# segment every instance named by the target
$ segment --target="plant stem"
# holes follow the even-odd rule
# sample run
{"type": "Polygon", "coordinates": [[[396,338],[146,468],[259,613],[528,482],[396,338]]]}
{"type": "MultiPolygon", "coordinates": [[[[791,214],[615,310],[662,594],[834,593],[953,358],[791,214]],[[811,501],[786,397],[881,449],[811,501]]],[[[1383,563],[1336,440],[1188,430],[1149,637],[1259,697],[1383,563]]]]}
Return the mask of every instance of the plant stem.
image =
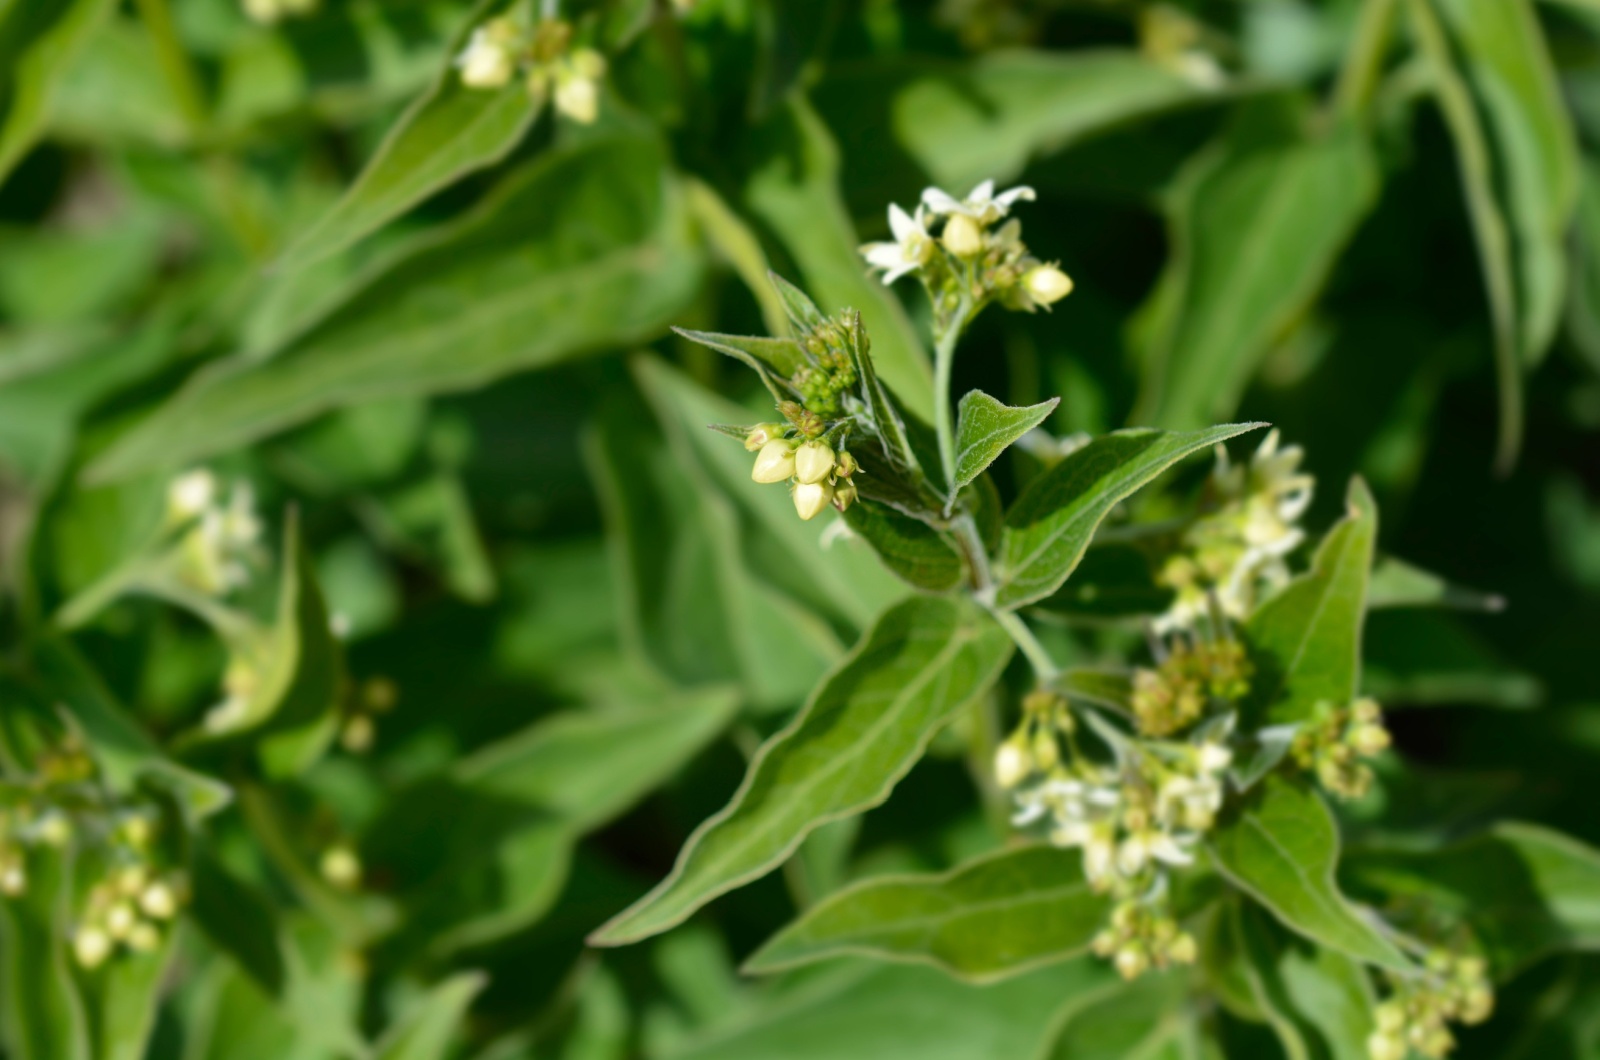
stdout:
{"type": "Polygon", "coordinates": [[[1013,611],[990,607],[990,612],[1003,629],[1008,633],[1030,663],[1040,684],[1046,684],[1054,680],[1059,673],[1059,669],[1023,619],[1013,611]]]}
{"type": "Polygon", "coordinates": [[[191,134],[198,137],[208,124],[208,116],[198,78],[179,37],[167,0],[137,0],[137,9],[151,37],[160,69],[182,112],[191,134]]]}
{"type": "Polygon", "coordinates": [[[935,361],[935,425],[941,462],[943,466],[943,490],[947,496],[946,507],[947,513],[955,503],[955,444],[950,392],[955,350],[965,326],[971,307],[971,296],[963,291],[958,306],[936,338],[935,361]]]}
{"type": "Polygon", "coordinates": [[[1397,0],[1366,0],[1359,15],[1352,44],[1340,73],[1334,93],[1335,113],[1346,115],[1361,115],[1367,108],[1382,70],[1397,10],[1397,0]]]}

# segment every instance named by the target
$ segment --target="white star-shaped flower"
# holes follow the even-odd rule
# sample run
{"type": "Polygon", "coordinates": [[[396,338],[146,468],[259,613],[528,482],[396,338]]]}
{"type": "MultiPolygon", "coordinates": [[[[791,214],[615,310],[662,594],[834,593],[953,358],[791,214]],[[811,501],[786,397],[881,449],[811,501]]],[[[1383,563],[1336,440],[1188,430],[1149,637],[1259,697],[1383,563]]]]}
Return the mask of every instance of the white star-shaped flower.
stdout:
{"type": "Polygon", "coordinates": [[[933,241],[926,229],[926,215],[923,207],[919,205],[914,216],[908,214],[898,205],[890,204],[888,214],[894,241],[869,243],[860,249],[870,267],[886,270],[882,280],[887,286],[907,273],[918,269],[928,261],[934,249],[933,241]]]}
{"type": "Polygon", "coordinates": [[[1014,187],[996,195],[994,180],[986,180],[974,188],[964,200],[959,200],[940,189],[929,186],[922,195],[923,204],[935,215],[964,215],[986,225],[1006,216],[1012,204],[1018,201],[1033,201],[1036,197],[1034,190],[1027,186],[1014,187]]]}

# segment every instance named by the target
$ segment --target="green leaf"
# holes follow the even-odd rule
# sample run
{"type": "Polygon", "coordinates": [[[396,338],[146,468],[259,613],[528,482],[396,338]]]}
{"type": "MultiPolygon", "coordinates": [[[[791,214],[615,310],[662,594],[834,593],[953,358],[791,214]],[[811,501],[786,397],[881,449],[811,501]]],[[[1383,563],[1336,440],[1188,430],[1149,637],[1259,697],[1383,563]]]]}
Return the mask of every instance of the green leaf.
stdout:
{"type": "Polygon", "coordinates": [[[1043,1055],[1055,1060],[1129,1060],[1133,1058],[1171,1060],[1191,1054],[1180,1050],[1180,1044],[1191,1033],[1184,1001],[1190,977],[1180,972],[1172,974],[1148,975],[1129,985],[1119,982],[1103,983],[1097,991],[1069,999],[1064,1013],[1057,1015],[1054,1047],[1043,1055]]]}
{"type": "Polygon", "coordinates": [[[550,154],[527,167],[470,215],[423,237],[370,272],[343,301],[264,362],[244,357],[203,371],[163,406],[123,437],[91,467],[90,477],[109,480],[149,469],[171,468],[254,441],[331,409],[363,401],[478,387],[511,373],[656,335],[699,286],[699,257],[688,244],[680,194],[665,174],[662,146],[651,139],[614,135],[550,154]]]}
{"type": "Polygon", "coordinates": [[[949,591],[961,584],[966,570],[965,562],[949,537],[920,520],[881,504],[863,503],[852,506],[843,516],[852,531],[869,544],[888,569],[912,586],[930,592],[949,591]]]}
{"type": "Polygon", "coordinates": [[[242,880],[203,847],[195,851],[190,864],[192,896],[186,912],[216,947],[224,953],[268,995],[278,997],[284,988],[286,974],[283,950],[280,946],[278,921],[274,905],[252,885],[242,880]]]}
{"type": "Polygon", "coordinates": [[[1339,892],[1334,875],[1339,860],[1339,839],[1336,822],[1320,797],[1305,785],[1270,774],[1212,834],[1208,845],[1220,870],[1235,884],[1271,911],[1285,926],[1318,943],[1364,962],[1401,971],[1411,967],[1404,955],[1357,912],[1339,892]]]}
{"type": "Polygon", "coordinates": [[[469,1006],[488,983],[488,977],[480,972],[464,972],[453,975],[436,986],[419,1002],[403,1015],[374,1047],[373,1060],[443,1060],[450,1055],[469,1006]]]}
{"type": "Polygon", "coordinates": [[[55,94],[89,36],[116,5],[107,0],[13,0],[0,9],[0,183],[30,149],[47,121],[55,94]]]}
{"type": "Polygon", "coordinates": [[[1435,608],[1496,613],[1506,608],[1505,598],[1497,594],[1486,593],[1456,585],[1436,574],[1394,557],[1382,556],[1377,559],[1371,573],[1367,595],[1367,609],[1435,608]]]}
{"type": "Polygon", "coordinates": [[[1083,668],[1070,668],[1061,673],[1052,681],[1052,687],[1071,698],[1086,700],[1131,715],[1132,677],[1130,673],[1124,672],[1083,668]]]}
{"type": "Polygon", "coordinates": [[[1262,605],[1250,617],[1242,630],[1255,670],[1245,711],[1261,724],[1285,724],[1308,720],[1319,701],[1344,706],[1356,697],[1360,683],[1360,657],[1367,588],[1377,532],[1377,510],[1366,484],[1357,478],[1352,480],[1347,496],[1347,515],[1324,539],[1314,557],[1311,570],[1297,578],[1262,605]]]}
{"type": "Polygon", "coordinates": [[[1087,550],[1071,578],[1054,594],[1036,604],[1039,609],[1070,618],[1090,621],[1154,616],[1166,611],[1174,598],[1173,590],[1157,583],[1150,556],[1139,546],[1121,543],[1095,543],[1087,550]]]}
{"type": "Polygon", "coordinates": [[[999,583],[997,604],[1013,609],[1048,597],[1060,588],[1081,560],[1096,529],[1111,509],[1182,458],[1262,425],[1249,423],[1225,425],[1182,434],[1146,429],[1117,431],[1099,438],[1071,454],[1030,483],[1007,514],[996,572],[999,583]]]}
{"type": "Polygon", "coordinates": [[[1285,936],[1258,908],[1234,902],[1229,915],[1236,943],[1242,954],[1241,965],[1257,1005],[1279,1039],[1288,1060],[1368,1060],[1367,1037],[1372,1031],[1372,990],[1364,969],[1350,958],[1333,951],[1311,947],[1285,936]]]}
{"type": "Polygon", "coordinates": [[[70,863],[62,854],[47,849],[28,859],[29,889],[21,896],[0,901],[0,926],[4,943],[0,950],[0,1044],[17,1060],[80,1060],[91,1055],[91,1044],[82,999],[71,969],[66,943],[73,917],[70,863]]]}
{"type": "Polygon", "coordinates": [[[768,334],[776,337],[785,333],[787,315],[782,296],[769,279],[770,266],[757,236],[747,223],[705,182],[692,178],[685,178],[685,190],[688,206],[710,246],[731,265],[759,305],[768,334]]]}
{"type": "Polygon", "coordinates": [[[673,331],[686,338],[732,357],[757,371],[772,391],[776,400],[785,400],[792,396],[772,388],[769,377],[774,374],[785,382],[806,366],[807,362],[796,341],[788,338],[769,338],[717,334],[674,327],[673,331]]]}
{"type": "Polygon", "coordinates": [[[1566,314],[1567,330],[1576,348],[1585,358],[1592,370],[1600,372],[1600,167],[1591,160],[1583,158],[1580,169],[1580,186],[1573,226],[1569,263],[1571,278],[1566,314]]]}
{"type": "Polygon", "coordinates": [[[1473,706],[1518,710],[1536,708],[1547,700],[1544,684],[1535,674],[1511,664],[1493,644],[1450,614],[1380,611],[1367,619],[1361,690],[1390,708],[1473,706]]]}
{"type": "Polygon", "coordinates": [[[888,611],[851,654],[820,686],[794,722],[762,745],[729,806],[702,824],[688,840],[671,875],[644,898],[596,932],[591,941],[599,945],[621,945],[654,935],[679,923],[715,897],[765,874],[786,859],[817,826],[880,804],[922,754],[938,728],[989,688],[1011,655],[1011,641],[996,623],[964,600],[913,597],[888,611]]]}
{"type": "Polygon", "coordinates": [[[873,877],[838,892],[811,908],[764,945],[745,963],[744,972],[764,974],[844,954],[930,964],[965,980],[982,983],[1005,978],[1082,954],[1106,921],[1111,901],[1090,889],[1081,872],[1078,853],[1041,845],[985,855],[938,875],[873,877]]]}
{"type": "Polygon", "coordinates": [[[520,142],[540,112],[542,100],[534,98],[519,77],[496,91],[464,87],[453,61],[473,31],[503,0],[481,0],[468,14],[447,52],[447,59],[433,86],[413,103],[397,121],[345,195],[288,249],[275,267],[285,271],[300,270],[345,249],[436,192],[477,171],[499,162],[520,142]]]}
{"type": "Polygon", "coordinates": [[[980,391],[974,389],[961,398],[958,408],[954,481],[957,489],[971,483],[1008,447],[1029,431],[1040,425],[1054,410],[1060,399],[1056,397],[1032,406],[1011,407],[980,391]]]}
{"type": "Polygon", "coordinates": [[[738,700],[726,689],[709,689],[621,713],[556,715],[479,751],[457,764],[444,779],[422,783],[393,801],[364,844],[368,859],[395,877],[411,911],[401,922],[401,949],[425,948],[436,956],[491,942],[534,924],[547,912],[565,882],[572,849],[579,837],[615,817],[669,777],[720,733],[734,715],[738,700]],[[415,846],[418,833],[449,837],[424,850],[415,846]]]}
{"type": "Polygon", "coordinates": [[[1276,102],[1246,115],[1214,148],[1199,155],[1182,179],[1168,215],[1173,251],[1154,297],[1168,299],[1158,312],[1154,303],[1146,309],[1160,322],[1146,349],[1146,383],[1133,419],[1173,429],[1191,429],[1231,417],[1265,353],[1297,324],[1319,293],[1343,249],[1375,201],[1379,185],[1377,167],[1363,131],[1351,124],[1339,124],[1317,137],[1299,132],[1305,116],[1276,102]]]}
{"type": "Polygon", "coordinates": [[[881,212],[884,203],[913,193],[929,180],[958,196],[985,179],[1007,180],[1018,176],[1033,158],[1054,154],[1096,133],[1210,97],[1191,82],[1134,52],[1107,47],[1060,52],[997,50],[961,63],[921,56],[900,61],[884,58],[834,71],[816,90],[817,103],[833,129],[839,130],[852,201],[881,212]],[[885,150],[886,131],[900,151],[885,150]]]}
{"type": "Polygon", "coordinates": [[[1046,969],[986,988],[974,988],[928,968],[887,966],[849,967],[773,998],[750,1015],[711,1031],[670,1054],[672,1060],[841,1060],[846,1057],[879,1060],[973,1060],[1039,1056],[1048,1045],[1055,1025],[1054,1016],[1064,1005],[1104,988],[1110,976],[1103,961],[1085,960],[1046,969]]]}
{"type": "Polygon", "coordinates": [[[1431,922],[1464,922],[1481,945],[1497,978],[1508,979],[1546,955],[1560,951],[1590,951],[1600,945],[1600,850],[1533,823],[1507,823],[1444,850],[1375,852],[1350,855],[1344,867],[1345,878],[1356,893],[1426,916],[1431,922]]]}
{"type": "Polygon", "coordinates": [[[747,192],[750,209],[776,233],[803,272],[806,286],[829,313],[852,307],[860,310],[872,343],[872,355],[878,372],[909,411],[925,419],[931,418],[933,403],[931,372],[922,344],[899,302],[879,283],[868,276],[858,251],[859,241],[838,192],[838,153],[825,126],[798,98],[759,131],[769,156],[751,179],[747,192]]]}

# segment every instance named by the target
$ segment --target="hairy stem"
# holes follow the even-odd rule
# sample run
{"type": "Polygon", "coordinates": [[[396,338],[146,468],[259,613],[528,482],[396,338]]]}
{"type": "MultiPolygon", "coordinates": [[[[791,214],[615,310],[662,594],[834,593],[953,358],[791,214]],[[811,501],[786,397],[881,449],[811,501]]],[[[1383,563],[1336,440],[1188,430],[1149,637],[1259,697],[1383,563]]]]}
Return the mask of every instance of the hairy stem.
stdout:
{"type": "Polygon", "coordinates": [[[936,335],[935,364],[935,426],[941,463],[943,467],[943,490],[947,498],[947,511],[955,502],[955,443],[950,389],[955,350],[966,324],[971,308],[971,296],[964,292],[957,307],[936,335]]]}
{"type": "Polygon", "coordinates": [[[1358,18],[1351,47],[1346,56],[1334,93],[1334,105],[1337,113],[1345,115],[1360,115],[1365,111],[1372,97],[1383,68],[1383,61],[1390,41],[1398,7],[1397,0],[1366,0],[1358,18]]]}
{"type": "Polygon", "coordinates": [[[1059,673],[1059,669],[1023,619],[1013,611],[990,607],[990,612],[1003,629],[1009,634],[1019,649],[1028,660],[1035,673],[1038,682],[1042,685],[1052,682],[1059,673]]]}

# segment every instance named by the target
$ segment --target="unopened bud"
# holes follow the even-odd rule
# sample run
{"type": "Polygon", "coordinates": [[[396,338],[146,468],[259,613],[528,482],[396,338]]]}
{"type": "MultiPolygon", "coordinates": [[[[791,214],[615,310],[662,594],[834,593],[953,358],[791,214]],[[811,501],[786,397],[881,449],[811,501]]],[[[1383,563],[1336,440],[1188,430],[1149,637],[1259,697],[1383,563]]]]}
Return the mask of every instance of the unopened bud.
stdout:
{"type": "Polygon", "coordinates": [[[957,258],[966,259],[974,257],[983,251],[983,230],[976,220],[963,214],[955,214],[947,221],[942,236],[942,240],[947,250],[957,258]]]}
{"type": "Polygon", "coordinates": [[[132,906],[125,902],[117,902],[106,912],[105,923],[106,931],[115,939],[125,938],[136,922],[137,918],[132,906]]]}
{"type": "Polygon", "coordinates": [[[348,718],[340,735],[341,746],[347,751],[353,754],[362,754],[370,750],[375,739],[375,725],[371,717],[365,714],[354,714],[348,718]]]}
{"type": "Polygon", "coordinates": [[[794,475],[796,462],[794,446],[784,439],[774,439],[763,446],[757,456],[752,472],[752,479],[759,483],[773,483],[787,480],[794,475]]]}
{"type": "Polygon", "coordinates": [[[1376,1031],[1367,1038],[1367,1049],[1370,1060],[1405,1060],[1408,1050],[1404,1041],[1398,1034],[1376,1031]]]}
{"type": "Polygon", "coordinates": [[[785,425],[774,423],[763,423],[752,427],[746,437],[744,443],[746,450],[752,452],[758,451],[771,441],[782,437],[785,425]]]}
{"type": "Polygon", "coordinates": [[[996,781],[1002,789],[1010,789],[1015,787],[1025,779],[1033,769],[1033,764],[1029,750],[1020,731],[1002,743],[996,750],[994,766],[996,781]]]}
{"type": "Polygon", "coordinates": [[[1376,724],[1363,724],[1358,726],[1350,733],[1349,743],[1358,753],[1364,756],[1376,755],[1390,746],[1391,740],[1389,733],[1383,726],[1376,724]]]}
{"type": "Polygon", "coordinates": [[[825,481],[816,483],[798,483],[793,488],[793,499],[796,510],[802,520],[808,521],[827,508],[833,498],[834,492],[833,486],[825,481]]]}
{"type": "Polygon", "coordinates": [[[1363,697],[1355,701],[1351,706],[1351,715],[1354,721],[1359,724],[1374,724],[1379,722],[1381,718],[1381,708],[1375,700],[1367,697],[1363,697]]]}
{"type": "Polygon", "coordinates": [[[1046,773],[1060,762],[1060,749],[1054,733],[1047,727],[1041,726],[1034,734],[1031,751],[1037,769],[1046,773]]]}
{"type": "Polygon", "coordinates": [[[808,441],[799,446],[794,455],[794,473],[803,484],[820,483],[830,476],[835,465],[835,453],[828,445],[819,441],[808,441]]]}
{"type": "Polygon", "coordinates": [[[159,948],[161,941],[160,931],[152,924],[146,921],[140,921],[133,926],[125,941],[129,948],[137,952],[146,953],[152,952],[159,948]]]}
{"type": "Polygon", "coordinates": [[[1494,1001],[1492,991],[1485,985],[1480,984],[1469,989],[1464,997],[1460,1011],[1461,1022],[1471,1025],[1483,1022],[1492,1014],[1494,1001]]]}
{"type": "Polygon", "coordinates": [[[75,958],[81,967],[91,971],[100,966],[110,954],[112,947],[112,940],[104,931],[94,927],[85,927],[75,931],[73,939],[73,949],[75,958]]]}
{"type": "Polygon", "coordinates": [[[1399,1003],[1392,1001],[1387,1001],[1377,1005],[1373,1012],[1374,1024],[1380,1032],[1397,1035],[1403,1031],[1407,1022],[1404,1007],[1399,1003]]]}
{"type": "Polygon", "coordinates": [[[1114,965],[1118,973],[1126,980],[1130,981],[1139,977],[1148,967],[1148,958],[1141,947],[1131,944],[1124,947],[1117,952],[1114,961],[1114,965]]]}
{"type": "Polygon", "coordinates": [[[198,516],[213,504],[217,491],[215,478],[209,470],[197,469],[184,473],[173,480],[168,489],[168,504],[169,520],[175,523],[185,522],[198,516]]]}
{"type": "Polygon", "coordinates": [[[599,92],[597,80],[570,68],[557,76],[554,101],[558,111],[579,124],[591,124],[597,119],[599,110],[599,92]]]}
{"type": "Polygon", "coordinates": [[[0,870],[0,893],[12,898],[19,897],[25,893],[27,888],[27,877],[25,869],[19,861],[5,865],[0,870]]]}
{"type": "Polygon", "coordinates": [[[176,914],[178,902],[173,888],[165,882],[156,881],[144,889],[139,898],[140,907],[146,915],[159,920],[169,919],[176,914]]]}
{"type": "Polygon", "coordinates": [[[361,875],[361,865],[355,853],[347,846],[340,844],[329,848],[322,854],[319,867],[323,878],[336,887],[346,890],[352,890],[359,884],[361,875]]]}
{"type": "Polygon", "coordinates": [[[38,827],[38,836],[46,845],[58,848],[63,847],[72,839],[73,831],[71,823],[64,814],[52,812],[40,821],[38,827]]]}
{"type": "Polygon", "coordinates": [[[1196,942],[1192,935],[1185,932],[1177,935],[1168,946],[1166,954],[1170,961],[1180,964],[1193,964],[1198,956],[1198,950],[1196,942]]]}
{"type": "Polygon", "coordinates": [[[1053,265],[1040,265],[1031,269],[1024,275],[1023,280],[1029,295],[1036,304],[1048,306],[1067,296],[1073,289],[1073,281],[1063,272],[1053,265]]]}
{"type": "Polygon", "coordinates": [[[834,488],[832,503],[836,510],[843,512],[847,511],[855,502],[858,498],[858,491],[856,486],[851,482],[847,480],[838,484],[834,488]]]}
{"type": "Polygon", "coordinates": [[[859,469],[859,464],[854,456],[848,451],[842,451],[837,454],[837,465],[835,471],[836,478],[851,478],[859,469]]]}
{"type": "Polygon", "coordinates": [[[464,49],[456,59],[462,83],[469,88],[490,89],[502,87],[510,82],[515,72],[514,44],[517,33],[515,26],[508,19],[496,19],[475,30],[464,49]]]}

